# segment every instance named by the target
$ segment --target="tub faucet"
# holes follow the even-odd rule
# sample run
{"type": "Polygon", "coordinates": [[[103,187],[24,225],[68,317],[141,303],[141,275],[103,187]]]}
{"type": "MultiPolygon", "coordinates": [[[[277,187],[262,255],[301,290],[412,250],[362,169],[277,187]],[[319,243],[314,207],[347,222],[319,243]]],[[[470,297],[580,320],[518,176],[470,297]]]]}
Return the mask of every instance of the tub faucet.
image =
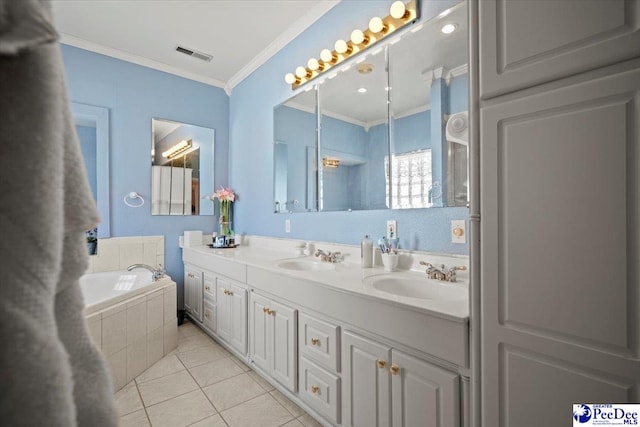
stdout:
{"type": "Polygon", "coordinates": [[[425,272],[428,278],[443,281],[452,282],[456,282],[457,278],[456,271],[460,270],[461,271],[466,270],[466,266],[457,266],[448,268],[443,264],[437,267],[430,263],[422,261],[420,261],[420,265],[427,266],[427,268],[425,272]]]}
{"type": "Polygon", "coordinates": [[[336,263],[340,262],[344,260],[344,256],[339,252],[324,252],[323,250],[319,249],[315,252],[315,256],[320,258],[321,260],[325,262],[336,263]]]}
{"type": "Polygon", "coordinates": [[[157,269],[146,264],[133,264],[133,265],[128,266],[127,271],[131,271],[137,268],[143,268],[148,270],[152,273],[152,277],[154,281],[158,281],[164,277],[166,272],[162,266],[161,264],[157,269]]]}

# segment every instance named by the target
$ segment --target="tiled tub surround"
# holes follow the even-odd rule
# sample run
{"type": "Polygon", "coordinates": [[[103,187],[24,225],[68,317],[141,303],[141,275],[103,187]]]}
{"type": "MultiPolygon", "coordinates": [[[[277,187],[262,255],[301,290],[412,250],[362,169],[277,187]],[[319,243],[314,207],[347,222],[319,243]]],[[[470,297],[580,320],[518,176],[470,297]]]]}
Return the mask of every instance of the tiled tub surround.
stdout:
{"type": "Polygon", "coordinates": [[[111,371],[115,390],[118,390],[177,347],[177,324],[176,311],[177,303],[176,284],[168,277],[153,283],[150,273],[145,271],[133,272],[118,272],[91,274],[81,277],[81,284],[85,301],[85,315],[90,335],[107,360],[111,371]],[[113,279],[111,297],[105,293],[105,276],[113,279]],[[131,287],[127,292],[115,289],[131,287]],[[95,278],[94,290],[90,281],[95,278]]]}
{"type": "Polygon", "coordinates": [[[300,241],[249,236],[243,236],[240,248],[217,250],[204,246],[183,248],[183,260],[185,264],[185,302],[191,300],[196,311],[189,314],[200,327],[324,425],[385,425],[388,416],[396,420],[400,415],[410,425],[423,425],[462,426],[468,421],[469,351],[469,303],[463,292],[468,290],[468,273],[462,270],[458,276],[459,283],[446,285],[462,288],[463,298],[449,301],[401,297],[374,289],[369,278],[378,275],[427,281],[420,260],[448,266],[468,266],[468,257],[401,251],[400,272],[388,273],[382,269],[379,251],[373,268],[360,268],[360,247],[318,242],[311,243],[300,253],[300,241]],[[284,269],[278,265],[286,260],[307,262],[319,260],[310,256],[318,249],[346,254],[345,261],[328,270],[303,271],[284,269]],[[408,387],[412,390],[411,397],[401,391],[408,387]]]}
{"type": "Polygon", "coordinates": [[[135,263],[143,263],[155,267],[165,264],[164,236],[137,236],[133,237],[116,237],[99,239],[98,244],[97,255],[90,256],[90,263],[87,273],[122,270],[135,263]]]}

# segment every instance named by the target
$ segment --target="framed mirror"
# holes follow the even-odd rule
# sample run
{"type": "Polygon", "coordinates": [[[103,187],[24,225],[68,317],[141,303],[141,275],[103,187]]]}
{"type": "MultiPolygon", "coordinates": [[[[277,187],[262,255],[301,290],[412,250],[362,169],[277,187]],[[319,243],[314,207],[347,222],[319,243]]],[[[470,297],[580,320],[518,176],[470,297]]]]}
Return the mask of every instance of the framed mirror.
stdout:
{"type": "Polygon", "coordinates": [[[306,91],[302,92],[274,108],[274,212],[308,212],[317,210],[317,107],[317,90],[315,86],[306,91]]]}
{"type": "Polygon", "coordinates": [[[96,202],[101,221],[95,229],[86,232],[88,250],[90,255],[95,255],[97,251],[98,238],[110,238],[110,212],[109,189],[110,180],[109,171],[109,148],[110,140],[109,117],[109,109],[107,108],[72,102],[71,109],[83,157],[92,194],[96,202]]]}
{"type": "Polygon", "coordinates": [[[212,194],[214,190],[214,129],[161,119],[153,118],[152,123],[152,147],[151,151],[152,169],[151,215],[213,215],[213,203],[201,203],[203,196],[212,194]]]}
{"type": "Polygon", "coordinates": [[[388,78],[385,49],[376,49],[371,53],[361,56],[357,62],[345,67],[319,84],[320,123],[319,152],[319,199],[320,211],[334,211],[376,209],[383,209],[388,206],[385,194],[385,169],[384,160],[389,151],[387,103],[388,78]]]}
{"type": "Polygon", "coordinates": [[[467,63],[468,53],[467,40],[468,36],[466,3],[462,3],[449,10],[445,17],[428,21],[403,34],[399,41],[389,45],[390,111],[391,155],[385,161],[391,163],[385,189],[391,198],[391,206],[396,209],[459,206],[467,206],[468,198],[468,86],[467,63]]]}
{"type": "Polygon", "coordinates": [[[283,114],[285,109],[303,105],[310,92],[300,92],[274,110],[274,203],[276,212],[323,211],[346,211],[393,208],[406,209],[468,206],[468,65],[467,3],[462,2],[429,20],[420,23],[361,53],[318,78],[316,103],[307,103],[306,110],[299,108],[297,114],[283,114]],[[291,151],[293,140],[306,141],[306,149],[293,156],[291,151]],[[291,131],[303,127],[302,122],[307,123],[303,137],[291,131]],[[316,205],[302,204],[301,200],[312,200],[317,193],[316,205]],[[314,178],[312,163],[315,154],[317,174],[314,178]],[[311,151],[314,139],[318,142],[315,153],[311,151]],[[316,119],[318,123],[317,134],[313,134],[316,119]],[[291,189],[295,184],[299,190],[294,193],[291,189]]]}

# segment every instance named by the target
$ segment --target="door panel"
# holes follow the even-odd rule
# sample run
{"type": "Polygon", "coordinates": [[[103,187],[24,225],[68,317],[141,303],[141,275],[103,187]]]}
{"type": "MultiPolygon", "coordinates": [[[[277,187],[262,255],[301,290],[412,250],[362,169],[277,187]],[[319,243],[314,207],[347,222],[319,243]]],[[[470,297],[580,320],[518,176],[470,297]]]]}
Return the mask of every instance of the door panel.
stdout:
{"type": "Polygon", "coordinates": [[[506,427],[510,425],[529,426],[539,425],[539,418],[525,416],[533,408],[545,408],[545,424],[566,425],[573,403],[619,403],[638,400],[640,385],[640,283],[637,266],[639,239],[640,69],[620,66],[620,72],[543,92],[533,92],[482,108],[480,116],[482,140],[481,167],[481,218],[482,409],[483,425],[506,427]]]}
{"type": "Polygon", "coordinates": [[[268,373],[269,366],[268,362],[269,346],[269,337],[268,326],[271,321],[271,317],[264,311],[269,308],[269,300],[252,291],[250,301],[250,314],[249,318],[250,340],[250,356],[253,363],[268,373]]]}
{"type": "Polygon", "coordinates": [[[620,0],[543,1],[535,0],[481,0],[479,4],[480,24],[480,89],[482,98],[486,99],[508,92],[561,78],[567,76],[611,64],[640,55],[640,9],[638,1],[620,0]]]}
{"type": "Polygon", "coordinates": [[[273,354],[271,369],[271,375],[278,381],[294,393],[296,390],[296,375],[297,371],[296,354],[297,342],[296,319],[297,311],[284,305],[271,301],[272,317],[272,332],[273,354]]]}
{"type": "Polygon", "coordinates": [[[392,375],[392,395],[393,427],[410,427],[414,426],[429,427],[460,427],[460,391],[459,376],[455,373],[440,368],[392,349],[392,363],[400,368],[398,375],[392,375]]]}
{"type": "Polygon", "coordinates": [[[391,356],[390,348],[347,331],[343,335],[343,354],[342,365],[344,370],[343,413],[343,424],[352,427],[366,427],[370,426],[387,427],[391,425],[390,412],[390,376],[387,370],[390,364],[391,356]],[[383,362],[383,367],[378,367],[378,361],[383,362]]]}

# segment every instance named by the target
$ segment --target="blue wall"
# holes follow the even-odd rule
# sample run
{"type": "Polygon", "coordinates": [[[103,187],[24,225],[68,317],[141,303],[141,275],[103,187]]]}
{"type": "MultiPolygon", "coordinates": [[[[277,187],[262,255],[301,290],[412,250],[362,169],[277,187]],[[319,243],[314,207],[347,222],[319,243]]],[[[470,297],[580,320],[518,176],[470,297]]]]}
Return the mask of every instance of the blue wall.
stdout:
{"type": "Polygon", "coordinates": [[[93,197],[97,200],[97,140],[96,129],[95,127],[81,126],[76,126],[76,131],[79,138],[82,153],[86,169],[89,182],[93,197]]]}
{"type": "MultiPolygon", "coordinates": [[[[235,231],[242,233],[325,241],[329,240],[353,244],[358,243],[365,234],[383,235],[387,219],[396,219],[402,247],[406,248],[453,253],[468,253],[468,245],[450,244],[450,220],[468,218],[467,208],[447,208],[412,210],[379,210],[344,212],[316,212],[287,215],[273,213],[273,108],[295,94],[284,81],[283,76],[328,46],[332,46],[336,39],[348,37],[353,28],[360,28],[374,15],[386,15],[392,0],[386,1],[344,1],[340,3],[233,89],[230,101],[230,127],[231,149],[230,182],[241,198],[235,207],[235,231]],[[291,219],[291,233],[285,233],[285,219],[291,219]]],[[[457,1],[422,1],[422,17],[433,17],[446,8],[455,5],[457,1]]]]}
{"type": "MultiPolygon", "coordinates": [[[[215,129],[215,186],[227,185],[229,146],[229,98],[222,89],[77,48],[63,45],[62,49],[70,100],[76,102],[109,108],[111,113],[110,170],[111,190],[111,234],[115,237],[142,235],[165,235],[165,260],[167,271],[180,286],[178,294],[182,300],[183,269],[178,241],[184,230],[203,230],[210,234],[214,229],[214,216],[150,216],[151,168],[151,119],[156,117],[215,129]],[[128,208],[123,202],[123,196],[132,190],[142,194],[147,202],[141,209],[128,208]]],[[[266,184],[271,185],[272,180],[270,176],[266,184]]]]}

